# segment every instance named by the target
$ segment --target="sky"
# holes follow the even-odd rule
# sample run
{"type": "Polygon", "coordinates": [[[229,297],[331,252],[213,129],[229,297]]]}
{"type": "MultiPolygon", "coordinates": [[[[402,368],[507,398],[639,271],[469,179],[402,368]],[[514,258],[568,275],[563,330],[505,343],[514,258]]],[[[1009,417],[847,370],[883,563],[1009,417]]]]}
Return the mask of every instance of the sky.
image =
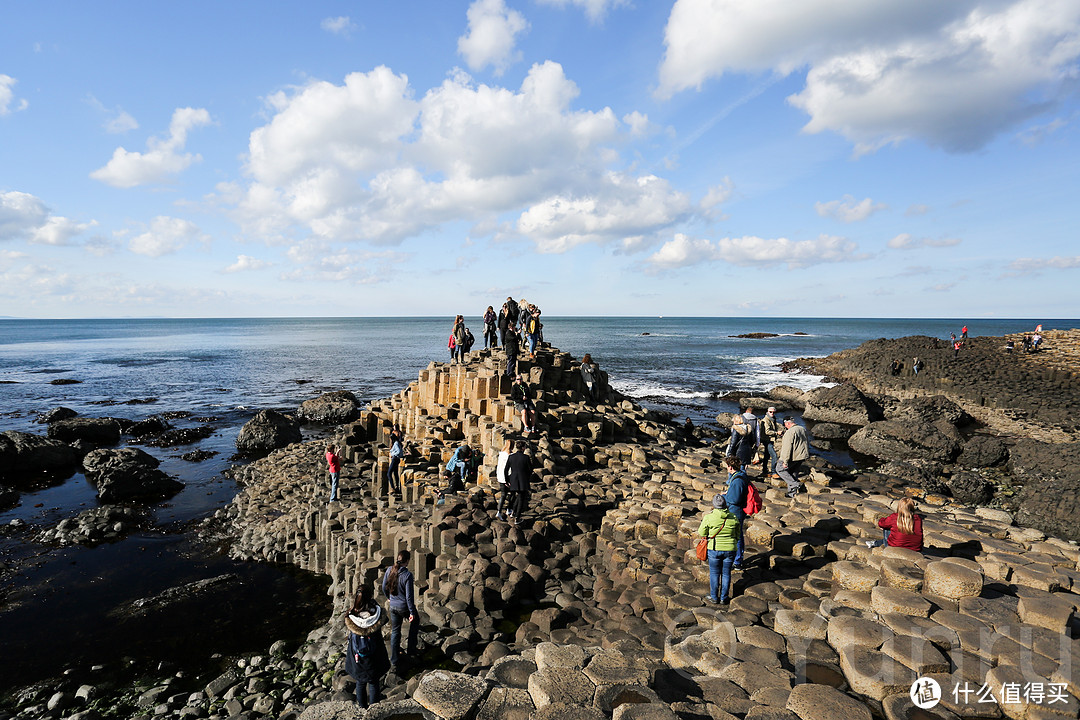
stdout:
{"type": "Polygon", "coordinates": [[[529,300],[551,315],[910,317],[1078,317],[1080,304],[1080,2],[1065,0],[512,0],[374,2],[52,2],[0,5],[0,316],[39,318],[474,315],[510,296],[529,300]]]}

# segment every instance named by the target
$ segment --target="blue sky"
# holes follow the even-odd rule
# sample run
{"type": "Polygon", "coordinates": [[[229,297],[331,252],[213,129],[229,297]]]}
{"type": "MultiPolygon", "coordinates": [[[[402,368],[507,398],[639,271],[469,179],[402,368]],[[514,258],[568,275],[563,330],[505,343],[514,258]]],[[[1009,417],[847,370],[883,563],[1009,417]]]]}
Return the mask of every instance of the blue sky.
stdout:
{"type": "Polygon", "coordinates": [[[1073,0],[683,0],[668,3],[639,0],[435,0],[428,2],[219,3],[67,2],[7,3],[0,11],[0,314],[19,317],[475,315],[509,295],[538,303],[548,314],[765,316],[1076,317],[1079,293],[1080,5],[1073,0]]]}

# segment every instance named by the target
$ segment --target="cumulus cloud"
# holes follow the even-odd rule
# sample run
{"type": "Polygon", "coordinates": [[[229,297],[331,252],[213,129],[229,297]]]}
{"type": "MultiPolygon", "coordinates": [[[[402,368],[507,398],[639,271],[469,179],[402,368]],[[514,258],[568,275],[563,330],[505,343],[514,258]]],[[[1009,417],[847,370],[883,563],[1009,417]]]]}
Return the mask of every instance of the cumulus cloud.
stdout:
{"type": "Polygon", "coordinates": [[[0,74],[0,116],[8,115],[12,110],[18,111],[23,110],[28,107],[28,101],[24,99],[20,99],[16,102],[13,86],[17,83],[16,79],[5,74],[0,74]]]}
{"type": "Polygon", "coordinates": [[[207,244],[210,239],[192,222],[184,219],[164,216],[157,216],[151,221],[148,230],[132,238],[129,243],[129,248],[133,253],[154,257],[158,257],[176,252],[193,244],[207,244]]]}
{"type": "Polygon", "coordinates": [[[188,168],[191,164],[201,161],[201,155],[183,152],[189,130],[211,124],[212,120],[207,110],[187,107],[175,109],[171,120],[168,138],[152,137],[147,142],[148,151],[144,153],[129,151],[122,147],[117,148],[107,165],[89,174],[93,178],[118,188],[129,188],[142,185],[162,182],[188,168]]]}
{"type": "Polygon", "coordinates": [[[598,23],[603,20],[609,10],[617,7],[629,5],[629,0],[539,0],[539,4],[552,6],[563,8],[570,5],[582,8],[590,22],[594,23],[598,23]]]}
{"type": "Polygon", "coordinates": [[[661,178],[611,169],[623,163],[613,148],[627,131],[609,107],[594,111],[571,109],[579,90],[556,62],[534,65],[517,90],[477,83],[465,72],[456,72],[416,101],[406,78],[384,67],[348,76],[342,86],[322,81],[269,98],[274,117],[251,135],[247,170],[252,182],[219,186],[219,200],[234,205],[234,215],[248,233],[286,245],[303,232],[323,241],[393,244],[447,223],[465,221],[477,228],[503,227],[506,235],[523,235],[547,252],[560,252],[585,242],[615,242],[626,248],[659,241],[656,232],[667,229],[690,210],[688,200],[661,178]]]}
{"type": "Polygon", "coordinates": [[[348,16],[339,16],[337,17],[329,17],[322,20],[320,24],[321,29],[330,33],[345,36],[347,36],[357,27],[348,16]]]}
{"type": "Polygon", "coordinates": [[[790,269],[802,268],[822,263],[855,261],[865,259],[865,255],[857,253],[857,244],[845,238],[823,235],[813,240],[793,241],[786,238],[767,239],[751,236],[736,238],[723,238],[718,240],[694,239],[680,233],[666,243],[648,259],[654,267],[669,269],[684,267],[704,262],[720,261],[740,266],[764,267],[785,265],[790,269]]]}
{"type": "Polygon", "coordinates": [[[1056,256],[1049,258],[1019,258],[1011,262],[1008,267],[1011,275],[1023,275],[1038,274],[1046,270],[1063,270],[1080,268],[1080,255],[1076,256],[1056,256]]]}
{"type": "Polygon", "coordinates": [[[522,54],[515,50],[517,35],[527,30],[529,25],[522,14],[508,8],[503,0],[474,0],[467,11],[468,27],[466,33],[458,39],[458,51],[472,70],[478,71],[492,65],[495,75],[499,76],[514,62],[520,60],[522,54]]]}
{"type": "Polygon", "coordinates": [[[725,176],[719,184],[708,189],[707,193],[700,203],[701,210],[705,216],[714,219],[723,219],[724,215],[719,210],[720,205],[728,201],[734,191],[734,183],[730,178],[725,176]]]}
{"type": "Polygon", "coordinates": [[[631,134],[637,136],[642,136],[650,132],[652,128],[647,115],[636,111],[634,111],[623,116],[622,120],[629,126],[631,134]]]}
{"type": "Polygon", "coordinates": [[[0,193],[0,242],[14,240],[25,240],[32,243],[58,246],[63,245],[72,245],[74,238],[96,225],[96,221],[80,222],[61,216],[53,215],[47,206],[38,198],[30,194],[14,191],[0,193]]]}
{"type": "Polygon", "coordinates": [[[887,208],[886,204],[873,202],[869,197],[857,202],[852,195],[844,195],[841,200],[837,200],[826,202],[817,202],[814,207],[818,215],[824,217],[832,217],[843,222],[848,223],[864,220],[874,213],[887,208]]]}
{"type": "Polygon", "coordinates": [[[960,238],[917,238],[907,233],[901,233],[888,241],[887,246],[892,249],[908,250],[926,247],[949,247],[957,245],[961,243],[960,238]]]}
{"type": "Polygon", "coordinates": [[[868,3],[857,0],[806,0],[793,5],[782,0],[758,0],[752,4],[732,0],[676,0],[665,31],[665,54],[659,72],[658,96],[665,97],[728,73],[774,73],[784,76],[807,67],[806,85],[788,100],[809,115],[806,132],[834,131],[853,141],[858,152],[870,152],[886,144],[916,138],[951,151],[970,151],[983,146],[999,133],[1057,105],[1075,81],[1075,65],[1080,53],[1080,6],[1072,0],[890,0],[868,3]]]}
{"type": "Polygon", "coordinates": [[[266,268],[272,266],[272,263],[243,254],[237,256],[236,262],[226,267],[223,272],[228,273],[232,273],[257,270],[266,268]]]}

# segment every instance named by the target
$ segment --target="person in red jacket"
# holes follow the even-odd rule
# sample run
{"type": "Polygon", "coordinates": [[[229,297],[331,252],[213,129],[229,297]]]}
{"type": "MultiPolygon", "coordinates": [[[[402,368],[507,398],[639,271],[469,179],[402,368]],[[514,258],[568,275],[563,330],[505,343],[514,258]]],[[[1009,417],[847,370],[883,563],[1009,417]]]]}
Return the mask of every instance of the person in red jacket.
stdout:
{"type": "Polygon", "coordinates": [[[866,541],[867,546],[872,548],[887,545],[891,547],[902,547],[921,552],[923,548],[922,516],[915,513],[915,500],[909,497],[904,497],[898,503],[896,512],[878,521],[878,526],[883,529],[884,540],[866,541]]]}

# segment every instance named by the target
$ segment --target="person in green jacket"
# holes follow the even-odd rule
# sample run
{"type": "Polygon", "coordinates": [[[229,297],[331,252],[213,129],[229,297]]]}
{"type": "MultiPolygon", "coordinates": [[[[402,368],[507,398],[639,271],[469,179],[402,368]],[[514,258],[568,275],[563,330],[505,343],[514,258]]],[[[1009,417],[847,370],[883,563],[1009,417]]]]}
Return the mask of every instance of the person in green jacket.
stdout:
{"type": "Polygon", "coordinates": [[[723,494],[716,494],[712,501],[713,509],[704,516],[697,534],[708,539],[708,558],[710,574],[710,595],[706,600],[711,604],[727,604],[731,575],[731,570],[734,563],[740,522],[730,510],[723,494]]]}

